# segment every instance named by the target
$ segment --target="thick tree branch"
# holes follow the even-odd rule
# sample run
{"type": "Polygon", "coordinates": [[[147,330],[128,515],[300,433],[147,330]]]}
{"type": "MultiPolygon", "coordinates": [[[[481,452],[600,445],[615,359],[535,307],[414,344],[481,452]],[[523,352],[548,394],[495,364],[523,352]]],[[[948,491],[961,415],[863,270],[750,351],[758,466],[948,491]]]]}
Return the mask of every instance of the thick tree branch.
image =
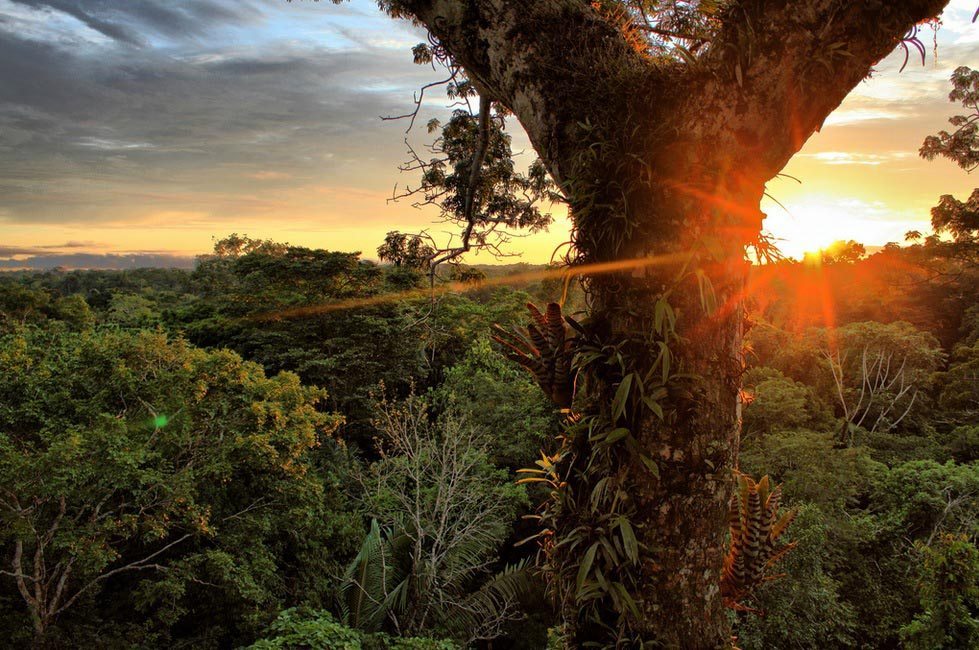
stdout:
{"type": "MultiPolygon", "coordinates": [[[[618,254],[643,254],[644,242],[677,240],[676,228],[656,207],[677,190],[696,201],[732,215],[726,227],[733,251],[757,237],[763,215],[757,210],[765,183],[778,172],[879,60],[893,50],[912,26],[939,13],[948,0],[745,0],[729,5],[705,53],[687,62],[638,52],[617,27],[581,0],[403,0],[397,6],[424,24],[457,65],[462,66],[480,93],[513,110],[553,177],[575,203],[573,182],[603,177],[623,159],[648,171],[652,179],[649,195],[630,195],[623,199],[638,216],[628,236],[636,245],[618,254]],[[602,144],[597,161],[581,163],[585,148],[602,144]],[[627,141],[610,141],[629,134],[627,141]]],[[[591,202],[611,206],[636,188],[626,190],[609,186],[589,188],[591,202]]],[[[594,259],[616,254],[602,237],[579,242],[594,259]]]]}
{"type": "Polygon", "coordinates": [[[595,12],[588,3],[577,0],[475,0],[465,3],[454,0],[406,0],[398,4],[425,25],[473,81],[480,93],[504,105],[517,116],[537,150],[559,183],[565,178],[569,146],[568,129],[588,117],[593,106],[606,110],[613,99],[602,79],[611,70],[632,71],[636,77],[656,75],[658,69],[626,42],[619,31],[595,12]]]}
{"type": "Polygon", "coordinates": [[[776,175],[858,83],[870,74],[873,66],[895,49],[911,27],[940,13],[949,0],[751,0],[733,4],[723,19],[722,28],[703,60],[712,78],[704,83],[702,91],[692,93],[687,109],[707,122],[691,126],[699,140],[721,150],[736,152],[730,166],[764,182],[776,175]]]}

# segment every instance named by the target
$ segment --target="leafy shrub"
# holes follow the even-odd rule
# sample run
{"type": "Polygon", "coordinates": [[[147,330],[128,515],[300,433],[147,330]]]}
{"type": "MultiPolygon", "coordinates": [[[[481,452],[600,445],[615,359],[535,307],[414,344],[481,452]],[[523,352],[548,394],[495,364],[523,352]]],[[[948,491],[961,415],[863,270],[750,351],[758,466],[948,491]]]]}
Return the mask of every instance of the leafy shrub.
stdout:
{"type": "Polygon", "coordinates": [[[745,389],[752,395],[752,400],[744,410],[744,434],[748,436],[755,434],[765,434],[777,430],[790,430],[804,428],[817,430],[828,429],[832,426],[833,418],[827,407],[818,400],[812,388],[787,378],[778,370],[767,368],[758,368],[751,371],[745,382],[745,389]]]}
{"type": "Polygon", "coordinates": [[[293,608],[284,610],[270,626],[265,638],[254,643],[246,650],[458,650],[459,646],[448,641],[417,637],[397,638],[382,634],[368,634],[342,625],[328,612],[321,610],[302,610],[293,608]]]}
{"type": "Polygon", "coordinates": [[[923,612],[901,630],[902,639],[909,650],[937,650],[979,647],[979,549],[964,536],[942,535],[932,547],[918,545],[923,556],[922,577],[919,587],[923,612]]]}

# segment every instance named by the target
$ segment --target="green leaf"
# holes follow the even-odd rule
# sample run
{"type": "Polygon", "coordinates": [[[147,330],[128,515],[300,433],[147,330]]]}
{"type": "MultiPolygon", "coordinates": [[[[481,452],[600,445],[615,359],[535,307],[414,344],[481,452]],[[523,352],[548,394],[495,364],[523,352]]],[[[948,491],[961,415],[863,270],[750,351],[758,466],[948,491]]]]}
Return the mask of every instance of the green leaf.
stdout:
{"type": "Polygon", "coordinates": [[[656,332],[661,335],[666,335],[668,332],[672,332],[675,328],[676,317],[675,312],[665,297],[660,297],[656,302],[654,306],[654,328],[656,332]]]}
{"type": "Polygon", "coordinates": [[[598,443],[604,440],[608,436],[609,432],[604,430],[593,431],[590,427],[588,438],[588,441],[594,443],[598,443]]]}
{"type": "Polygon", "coordinates": [[[622,380],[617,389],[612,402],[612,418],[613,422],[617,421],[625,411],[626,403],[630,394],[633,377],[633,373],[628,373],[622,380]]]}
{"type": "Polygon", "coordinates": [[[660,476],[658,466],[654,460],[648,456],[643,453],[640,457],[641,461],[645,466],[658,480],[660,476]]]}
{"type": "Polygon", "coordinates": [[[594,542],[585,553],[578,571],[576,581],[576,590],[579,598],[585,582],[591,569],[599,544],[598,542],[594,542]]]}
{"type": "Polygon", "coordinates": [[[663,330],[663,324],[665,316],[665,307],[668,306],[664,299],[660,298],[656,302],[654,306],[654,328],[656,332],[662,334],[663,330]]]}
{"type": "Polygon", "coordinates": [[[591,509],[593,512],[597,511],[603,499],[607,483],[609,482],[610,477],[606,476],[598,481],[592,490],[590,498],[591,509]]]}
{"type": "Polygon", "coordinates": [[[630,434],[630,432],[627,428],[619,427],[609,432],[605,439],[605,444],[610,445],[624,438],[630,434]]]}
{"type": "Polygon", "coordinates": [[[639,614],[638,609],[634,600],[624,585],[620,582],[616,582],[611,585],[613,591],[618,594],[619,598],[634,618],[638,618],[639,614]]]}
{"type": "Polygon", "coordinates": [[[664,420],[664,414],[662,406],[652,396],[648,396],[643,398],[643,402],[649,410],[653,412],[660,420],[664,420]]]}
{"type": "Polygon", "coordinates": [[[638,542],[633,529],[629,520],[623,517],[619,522],[619,527],[625,551],[626,556],[634,563],[638,562],[639,554],[638,542]]]}

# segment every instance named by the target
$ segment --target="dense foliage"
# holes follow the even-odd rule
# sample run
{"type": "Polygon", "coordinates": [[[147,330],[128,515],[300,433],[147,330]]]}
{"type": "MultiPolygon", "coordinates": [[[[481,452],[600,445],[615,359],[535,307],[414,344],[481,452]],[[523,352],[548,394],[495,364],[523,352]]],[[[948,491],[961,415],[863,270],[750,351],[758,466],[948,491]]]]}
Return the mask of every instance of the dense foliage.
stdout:
{"type": "Polygon", "coordinates": [[[386,540],[409,538],[438,571],[407,558],[412,610],[388,609],[368,625],[363,647],[385,647],[383,632],[438,633],[450,637],[494,636],[523,610],[515,599],[535,580],[519,569],[532,549],[513,550],[515,527],[531,506],[522,488],[513,484],[512,470],[527,463],[555,431],[555,418],[529,378],[505,362],[487,343],[491,323],[512,323],[528,300],[554,299],[560,283],[508,285],[442,297],[435,309],[428,298],[398,297],[421,282],[417,272],[363,262],[358,255],[297,248],[235,235],[220,241],[195,271],[55,272],[0,277],[0,538],[4,555],[0,586],[0,621],[13,643],[59,646],[230,647],[258,639],[277,611],[298,606],[315,608],[314,620],[323,622],[326,608],[341,617],[350,594],[349,571],[370,540],[371,518],[381,523],[386,540]],[[413,471],[428,471],[433,458],[456,485],[456,501],[445,503],[440,492],[428,492],[414,522],[404,520],[400,501],[417,483],[413,471]],[[396,436],[394,414],[421,403],[412,443],[396,436]],[[464,531],[444,529],[447,557],[426,536],[427,527],[441,521],[470,524],[464,531]],[[484,627],[480,613],[493,610],[496,622],[484,627]]]}
{"type": "Polygon", "coordinates": [[[339,454],[317,449],[336,447],[331,437],[341,419],[316,409],[325,393],[302,385],[291,372],[268,378],[262,368],[227,351],[205,352],[160,331],[90,330],[76,333],[58,323],[46,328],[22,327],[0,338],[0,537],[7,552],[3,601],[16,610],[3,609],[12,638],[56,640],[69,644],[167,644],[180,638],[210,645],[245,640],[264,622],[265,612],[298,598],[314,602],[329,596],[327,575],[354,544],[360,529],[335,481],[339,463],[317,471],[314,453],[325,459],[339,454]]]}
{"type": "MultiPolygon", "coordinates": [[[[517,486],[515,472],[554,448],[560,418],[527,371],[508,361],[490,340],[491,324],[519,324],[525,302],[560,298],[560,282],[508,284],[506,272],[525,278],[528,267],[484,269],[494,284],[432,300],[409,291],[428,282],[410,268],[373,265],[352,254],[310,250],[232,236],[193,271],[11,273],[0,278],[0,467],[3,567],[0,585],[0,623],[15,645],[139,647],[452,648],[496,636],[494,647],[541,648],[555,620],[532,569],[535,544],[513,545],[536,531],[524,518],[543,497],[536,485],[517,486]]],[[[979,530],[979,397],[975,377],[979,348],[975,272],[897,289],[893,273],[960,264],[939,247],[920,244],[852,259],[759,266],[745,388],[741,470],[752,476],[770,475],[797,516],[786,536],[798,544],[779,567],[786,575],[749,595],[735,618],[740,647],[968,647],[975,642],[979,613],[974,581],[979,530]],[[834,321],[808,302],[810,285],[834,295],[834,321]],[[883,372],[889,382],[871,395],[868,388],[883,372]]]]}
{"type": "Polygon", "coordinates": [[[365,633],[339,623],[328,611],[318,610],[306,611],[289,609],[280,613],[268,629],[269,636],[249,646],[248,650],[415,650],[456,650],[458,646],[448,641],[416,637],[394,637],[381,633],[365,633]]]}
{"type": "MultiPolygon", "coordinates": [[[[514,326],[528,301],[564,299],[569,312],[582,297],[551,280],[507,282],[507,269],[457,269],[456,277],[492,280],[455,294],[419,292],[424,254],[417,241],[391,234],[388,268],[361,260],[358,254],[309,249],[233,235],[218,242],[192,273],[172,271],[13,273],[0,278],[0,545],[0,624],[13,645],[119,647],[392,648],[444,650],[487,642],[535,649],[560,639],[528,546],[518,546],[532,502],[513,474],[540,456],[538,473],[558,492],[548,454],[561,427],[554,406],[568,397],[532,355],[565,354],[568,330],[556,305],[538,319],[528,338],[495,338],[533,373],[524,373],[490,343],[490,325],[514,326]]],[[[934,235],[867,256],[861,245],[847,241],[801,263],[786,260],[754,268],[740,457],[741,531],[758,497],[779,536],[794,517],[783,577],[732,597],[740,647],[867,647],[964,648],[979,645],[979,255],[974,198],[964,203],[945,196],[933,213],[934,235]],[[788,515],[776,510],[783,495],[788,515]]],[[[612,509],[594,513],[615,534],[592,544],[577,574],[578,591],[601,592],[604,580],[628,579],[599,568],[608,556],[638,557],[636,537],[626,515],[612,509]]],[[[648,398],[618,347],[596,343],[574,319],[567,321],[581,336],[573,366],[587,377],[598,365],[621,369],[620,388],[612,399],[612,424],[628,415],[632,383],[648,398]]],[[[974,128],[926,142],[926,153],[971,163],[974,128]]],[[[743,555],[731,571],[739,578],[758,551],[732,526],[732,553],[743,555]]],[[[952,99],[974,104],[975,74],[957,70],[952,99]]],[[[571,415],[600,450],[626,428],[607,430],[571,415]]],[[[618,491],[595,488],[590,503],[625,503],[618,491]]],[[[665,302],[656,329],[667,334],[674,317],[665,302]]],[[[771,535],[761,555],[780,554],[771,535]]],[[[670,357],[661,354],[664,386],[670,357]]]]}

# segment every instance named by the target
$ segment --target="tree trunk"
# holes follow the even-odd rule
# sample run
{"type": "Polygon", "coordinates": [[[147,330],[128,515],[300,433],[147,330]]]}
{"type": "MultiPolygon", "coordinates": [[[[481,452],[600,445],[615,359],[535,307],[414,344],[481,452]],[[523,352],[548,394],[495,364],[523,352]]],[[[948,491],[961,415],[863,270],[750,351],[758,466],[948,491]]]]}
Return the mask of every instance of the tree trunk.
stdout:
{"type": "MultiPolygon", "coordinates": [[[[727,512],[737,449],[746,246],[756,240],[763,216],[758,209],[765,183],[779,171],[878,60],[894,48],[912,24],[938,14],[948,0],[741,0],[721,10],[718,32],[694,65],[644,56],[585,0],[398,0],[392,8],[422,21],[481,91],[514,112],[569,201],[578,263],[618,262],[628,269],[590,277],[589,333],[602,345],[619,351],[625,370],[605,365],[578,377],[583,421],[629,429],[629,454],[615,452],[602,471],[622,487],[614,507],[625,507],[641,547],[639,562],[622,567],[636,601],[637,615],[617,616],[627,609],[618,602],[590,619],[584,613],[574,570],[585,564],[595,542],[576,543],[582,532],[611,539],[601,508],[587,516],[607,527],[602,531],[566,509],[559,514],[554,534],[555,575],[571,643],[578,648],[589,641],[622,647],[717,648],[730,646],[729,631],[719,590],[722,561],[727,549],[727,512]],[[666,394],[654,400],[664,413],[640,404],[619,417],[614,403],[629,370],[644,376],[649,369],[668,379],[666,394]],[[675,331],[661,331],[663,298],[676,314],[675,331]],[[669,371],[660,374],[664,344],[672,354],[669,371]]],[[[600,479],[589,469],[597,446],[578,433],[566,488],[582,510],[600,479]]]]}
{"type": "MultiPolygon", "coordinates": [[[[582,414],[597,414],[612,427],[628,427],[637,441],[634,448],[620,455],[632,527],[644,551],[640,562],[625,569],[639,574],[636,598],[639,615],[617,642],[625,647],[730,648],[730,631],[718,585],[727,548],[727,523],[740,423],[739,388],[743,369],[742,344],[746,274],[745,246],[759,233],[762,215],[759,209],[763,179],[731,178],[723,153],[688,165],[675,163],[669,173],[651,177],[640,168],[603,177],[592,187],[640,188],[622,200],[606,194],[600,201],[623,212],[579,220],[575,246],[586,261],[603,261],[611,246],[604,224],[619,222],[630,224],[630,237],[622,239],[616,258],[635,261],[619,273],[594,275],[586,283],[590,298],[589,327],[600,340],[622,345],[622,355],[633,355],[636,377],[653,375],[655,384],[668,375],[667,394],[657,401],[664,415],[635,401],[636,414],[616,421],[612,403],[624,377],[615,372],[580,377],[582,414]],[[674,334],[647,335],[655,329],[660,301],[668,303],[676,317],[674,334]],[[669,367],[664,371],[659,341],[669,344],[669,367]]],[[[563,618],[572,628],[572,646],[610,641],[606,631],[580,618],[576,598],[566,597],[563,618]]],[[[572,469],[568,479],[571,491],[590,492],[596,482],[572,469]]],[[[557,540],[582,526],[582,519],[572,514],[555,533],[557,540]]],[[[573,464],[596,453],[587,441],[579,441],[573,464]]],[[[594,196],[577,198],[591,203],[594,196]]]]}
{"type": "MultiPolygon", "coordinates": [[[[639,419],[637,440],[640,451],[657,464],[658,480],[635,452],[628,461],[629,495],[635,507],[632,524],[642,545],[649,551],[645,561],[633,570],[640,571],[642,587],[637,604],[640,614],[634,626],[639,638],[650,646],[688,649],[729,647],[730,632],[719,590],[723,559],[727,550],[727,523],[739,426],[738,389],[742,363],[742,313],[738,272],[726,278],[726,298],[731,299],[729,313],[704,318],[697,287],[686,284],[670,301],[678,313],[677,331],[690,342],[677,352],[673,362],[677,371],[694,376],[671,390],[672,396],[662,405],[668,416],[675,414],[674,422],[666,422],[647,409],[639,419]]],[[[596,318],[607,318],[612,336],[629,337],[640,313],[644,322],[652,322],[656,292],[636,292],[627,298],[598,291],[596,301],[614,300],[610,310],[596,309],[596,318]]],[[[590,639],[587,632],[576,639],[577,648],[590,639]]],[[[565,612],[565,621],[574,621],[573,612],[565,612]]],[[[599,387],[606,395],[609,387],[599,387]]]]}

